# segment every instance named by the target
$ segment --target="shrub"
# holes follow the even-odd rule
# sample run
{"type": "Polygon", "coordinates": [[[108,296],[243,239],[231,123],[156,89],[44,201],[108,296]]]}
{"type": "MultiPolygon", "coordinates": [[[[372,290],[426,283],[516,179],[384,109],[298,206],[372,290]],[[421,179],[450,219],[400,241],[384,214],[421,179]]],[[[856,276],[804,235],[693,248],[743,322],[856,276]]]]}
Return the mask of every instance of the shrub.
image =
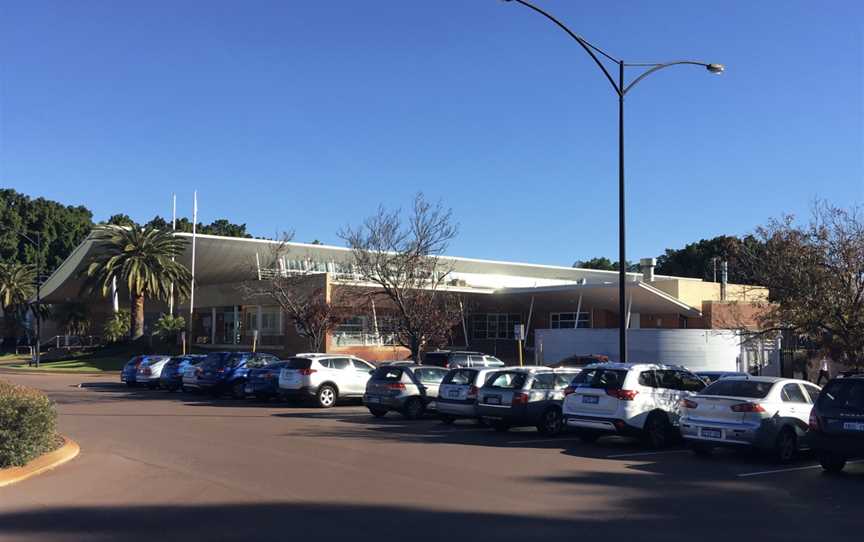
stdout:
{"type": "Polygon", "coordinates": [[[168,342],[176,344],[181,333],[186,327],[185,319],[181,316],[176,316],[168,314],[161,314],[160,318],[155,322],[153,335],[157,336],[168,342]]]}
{"type": "Polygon", "coordinates": [[[56,423],[56,413],[53,403],[42,393],[36,390],[0,381],[0,468],[23,465],[42,454],[55,449],[59,437],[55,433],[56,423]]]}
{"type": "Polygon", "coordinates": [[[131,327],[131,321],[130,312],[125,309],[121,309],[105,322],[103,329],[103,336],[107,343],[114,343],[122,340],[128,338],[131,327]]]}

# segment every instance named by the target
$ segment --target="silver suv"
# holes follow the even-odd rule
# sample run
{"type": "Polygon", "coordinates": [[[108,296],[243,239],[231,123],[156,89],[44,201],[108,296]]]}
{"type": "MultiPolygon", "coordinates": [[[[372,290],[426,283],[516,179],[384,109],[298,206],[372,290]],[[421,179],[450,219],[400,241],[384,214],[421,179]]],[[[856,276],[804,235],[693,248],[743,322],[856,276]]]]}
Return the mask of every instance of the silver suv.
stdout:
{"type": "Polygon", "coordinates": [[[329,354],[299,354],[289,359],[279,375],[279,394],[286,399],[313,399],[316,405],[322,408],[329,408],[335,405],[338,399],[351,397],[358,398],[362,397],[371,374],[375,367],[362,359],[352,356],[329,354]]]}
{"type": "Polygon", "coordinates": [[[447,373],[445,369],[415,365],[384,365],[375,370],[367,384],[363,402],[374,417],[382,417],[392,410],[400,412],[408,419],[417,419],[423,416],[426,410],[436,408],[436,403],[439,393],[439,385],[447,373]]]}

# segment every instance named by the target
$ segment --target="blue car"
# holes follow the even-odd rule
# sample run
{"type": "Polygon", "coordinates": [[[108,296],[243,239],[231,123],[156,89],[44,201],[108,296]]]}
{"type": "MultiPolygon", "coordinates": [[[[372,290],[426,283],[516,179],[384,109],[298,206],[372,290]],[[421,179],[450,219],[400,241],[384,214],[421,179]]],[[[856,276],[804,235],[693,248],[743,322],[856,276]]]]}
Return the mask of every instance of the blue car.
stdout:
{"type": "Polygon", "coordinates": [[[170,391],[176,391],[182,387],[182,377],[186,369],[197,365],[203,361],[206,357],[205,355],[187,355],[172,357],[162,370],[159,383],[161,387],[170,391]]]}
{"type": "Polygon", "coordinates": [[[245,390],[246,396],[254,396],[259,399],[271,399],[279,396],[279,375],[282,368],[288,366],[288,361],[278,361],[280,362],[270,364],[265,367],[259,368],[252,368],[248,371],[245,390]]]}
{"type": "Polygon", "coordinates": [[[125,382],[130,387],[136,386],[137,382],[137,371],[140,364],[144,360],[145,356],[134,356],[125,364],[120,376],[121,382],[125,382]]]}
{"type": "Polygon", "coordinates": [[[201,390],[218,396],[228,390],[235,399],[241,399],[245,397],[245,387],[249,370],[255,368],[261,368],[281,361],[273,354],[245,352],[236,352],[234,353],[219,353],[209,354],[196,370],[197,375],[196,386],[201,390]]]}

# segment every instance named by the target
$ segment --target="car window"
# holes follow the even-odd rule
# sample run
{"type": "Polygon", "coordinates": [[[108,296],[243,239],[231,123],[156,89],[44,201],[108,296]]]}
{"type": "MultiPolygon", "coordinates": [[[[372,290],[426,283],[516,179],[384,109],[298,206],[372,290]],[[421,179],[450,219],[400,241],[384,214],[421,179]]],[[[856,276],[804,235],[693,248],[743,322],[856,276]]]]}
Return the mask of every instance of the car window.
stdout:
{"type": "Polygon", "coordinates": [[[657,387],[656,384],[654,371],[648,370],[650,371],[643,371],[639,374],[638,381],[639,385],[650,387],[657,387]]]}
{"type": "Polygon", "coordinates": [[[417,378],[420,382],[427,383],[440,383],[446,375],[448,371],[438,368],[421,368],[414,371],[417,378]]]}
{"type": "Polygon", "coordinates": [[[451,354],[449,358],[449,364],[452,366],[460,365],[464,365],[468,364],[469,356],[464,354],[451,354]]]}
{"type": "Polygon", "coordinates": [[[509,389],[521,389],[524,385],[527,375],[523,372],[508,372],[495,373],[487,382],[486,386],[494,388],[509,389]]]}
{"type": "Polygon", "coordinates": [[[447,365],[447,353],[428,353],[424,355],[423,362],[424,365],[434,366],[438,366],[443,367],[447,365]]]}
{"type": "Polygon", "coordinates": [[[372,380],[397,382],[397,381],[401,380],[403,372],[401,368],[395,367],[381,367],[376,369],[372,376],[372,380]]]}
{"type": "Polygon", "coordinates": [[[655,370],[656,387],[665,389],[678,390],[682,389],[681,377],[679,371],[673,370],[655,370]]]}
{"type": "Polygon", "coordinates": [[[807,401],[802,390],[801,391],[799,384],[791,383],[784,386],[781,391],[781,398],[783,402],[806,403],[807,401]]]}
{"type": "Polygon", "coordinates": [[[541,389],[553,389],[555,380],[555,375],[552,373],[544,373],[535,375],[531,388],[536,390],[541,389]]]}
{"type": "Polygon", "coordinates": [[[820,394],[821,390],[816,386],[808,384],[802,384],[802,386],[806,391],[810,399],[810,403],[815,404],[820,394]]]}
{"type": "Polygon", "coordinates": [[[767,382],[738,379],[720,379],[705,388],[700,395],[717,396],[726,396],[748,398],[765,398],[773,386],[773,382],[767,382]]]}
{"type": "Polygon", "coordinates": [[[359,371],[367,372],[375,368],[372,365],[360,360],[352,359],[351,362],[356,370],[359,371]]]}
{"type": "Polygon", "coordinates": [[[310,369],[312,361],[307,358],[291,358],[287,360],[286,368],[295,369],[301,370],[304,369],[310,369]]]}
{"type": "Polygon", "coordinates": [[[563,389],[569,386],[573,380],[577,373],[556,373],[555,378],[554,388],[557,390],[563,389]]]}
{"type": "Polygon", "coordinates": [[[351,367],[351,361],[347,358],[332,358],[328,361],[330,362],[330,367],[337,370],[345,370],[351,367]]]}
{"type": "Polygon", "coordinates": [[[599,368],[586,369],[581,372],[573,379],[572,384],[575,386],[602,389],[621,389],[627,374],[628,370],[623,370],[599,368]]]}
{"type": "Polygon", "coordinates": [[[823,389],[820,394],[818,402],[819,408],[825,408],[838,409],[857,414],[864,414],[864,380],[856,378],[854,379],[840,379],[829,382],[823,389]]]}
{"type": "Polygon", "coordinates": [[[447,374],[442,382],[444,384],[465,385],[469,385],[473,384],[477,373],[477,371],[469,369],[455,369],[457,370],[452,370],[447,374]]]}
{"type": "Polygon", "coordinates": [[[680,390],[691,392],[699,392],[705,388],[706,386],[705,382],[696,375],[685,371],[679,371],[680,390]]]}

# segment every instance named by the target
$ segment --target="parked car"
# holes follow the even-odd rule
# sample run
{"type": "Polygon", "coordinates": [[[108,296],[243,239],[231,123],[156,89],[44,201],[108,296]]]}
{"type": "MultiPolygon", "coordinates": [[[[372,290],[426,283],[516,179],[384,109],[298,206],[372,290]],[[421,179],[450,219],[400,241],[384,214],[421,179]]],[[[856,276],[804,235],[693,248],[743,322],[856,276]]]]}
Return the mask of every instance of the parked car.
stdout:
{"type": "Polygon", "coordinates": [[[286,364],[280,372],[278,379],[279,394],[288,399],[311,399],[321,408],[332,408],[341,398],[362,397],[374,366],[362,359],[352,356],[328,354],[301,354],[288,359],[286,364]]]}
{"type": "Polygon", "coordinates": [[[515,367],[504,370],[499,370],[489,376],[478,392],[477,403],[477,415],[497,431],[505,431],[514,426],[535,426],[542,434],[553,435],[560,433],[563,427],[561,406],[564,398],[564,391],[581,369],[552,369],[545,367],[515,367]]]}
{"type": "Polygon", "coordinates": [[[819,396],[819,387],[804,381],[774,377],[754,377],[747,376],[721,378],[697,394],[682,400],[681,434],[698,454],[707,454],[715,447],[746,447],[773,453],[778,461],[787,462],[793,459],[801,449],[808,447],[808,425],[813,401],[819,396]]]}
{"type": "Polygon", "coordinates": [[[435,408],[439,392],[439,387],[447,372],[443,368],[418,365],[388,365],[377,368],[367,382],[363,402],[373,416],[382,417],[390,411],[397,411],[409,419],[418,419],[428,410],[435,408]]]}
{"type": "Polygon", "coordinates": [[[166,355],[149,355],[143,357],[136,370],[136,382],[145,385],[150,389],[154,389],[158,388],[162,371],[164,367],[171,358],[166,355]]]}
{"type": "Polygon", "coordinates": [[[706,384],[696,375],[682,367],[660,364],[630,363],[610,363],[587,366],[573,381],[572,387],[565,391],[566,397],[563,404],[563,412],[566,425],[577,430],[581,438],[587,442],[592,442],[603,435],[629,435],[642,437],[653,447],[662,447],[680,436],[678,430],[681,400],[703,390],[706,384]]]}
{"type": "Polygon", "coordinates": [[[708,385],[713,383],[720,379],[730,377],[745,377],[749,376],[748,373],[731,371],[701,371],[694,373],[698,376],[708,385]]]}
{"type": "Polygon", "coordinates": [[[608,356],[591,354],[593,355],[576,355],[565,358],[557,362],[547,365],[548,367],[555,368],[581,368],[593,364],[607,362],[609,361],[608,356]]]}
{"type": "Polygon", "coordinates": [[[448,424],[460,418],[479,419],[476,405],[479,388],[483,386],[489,376],[502,368],[480,367],[472,368],[466,367],[450,369],[445,376],[440,385],[438,398],[436,402],[437,411],[441,420],[448,424]]]}
{"type": "Polygon", "coordinates": [[[496,357],[473,351],[442,351],[444,350],[425,353],[421,365],[442,367],[447,369],[458,367],[504,367],[505,363],[496,357]]]}
{"type": "Polygon", "coordinates": [[[134,356],[124,365],[120,376],[121,382],[125,382],[129,387],[133,387],[137,385],[137,371],[138,367],[144,358],[144,356],[134,356]]]}
{"type": "Polygon", "coordinates": [[[247,396],[253,396],[259,399],[271,399],[279,396],[279,375],[282,369],[288,365],[288,361],[280,361],[266,366],[266,367],[250,369],[247,376],[245,391],[247,396]]]}
{"type": "Polygon", "coordinates": [[[195,368],[196,377],[195,384],[198,389],[209,392],[214,395],[220,395],[228,390],[234,399],[241,399],[245,397],[245,387],[248,370],[252,368],[260,368],[279,361],[277,357],[271,354],[246,352],[234,352],[227,355],[220,353],[209,356],[195,368]]]}
{"type": "Polygon", "coordinates": [[[203,371],[203,364],[208,361],[213,362],[222,362],[232,356],[233,352],[211,352],[206,355],[205,359],[195,364],[189,364],[182,374],[181,387],[183,391],[194,392],[202,391],[199,387],[198,380],[203,371]]]}
{"type": "Polygon", "coordinates": [[[849,376],[829,381],[821,391],[812,410],[809,424],[812,437],[811,444],[821,464],[826,471],[833,472],[841,471],[849,459],[864,456],[864,376],[849,376]]]}
{"type": "Polygon", "coordinates": [[[175,391],[181,389],[183,376],[187,369],[196,365],[205,359],[206,355],[186,355],[172,357],[165,365],[162,369],[160,377],[160,387],[171,391],[175,391]]]}

